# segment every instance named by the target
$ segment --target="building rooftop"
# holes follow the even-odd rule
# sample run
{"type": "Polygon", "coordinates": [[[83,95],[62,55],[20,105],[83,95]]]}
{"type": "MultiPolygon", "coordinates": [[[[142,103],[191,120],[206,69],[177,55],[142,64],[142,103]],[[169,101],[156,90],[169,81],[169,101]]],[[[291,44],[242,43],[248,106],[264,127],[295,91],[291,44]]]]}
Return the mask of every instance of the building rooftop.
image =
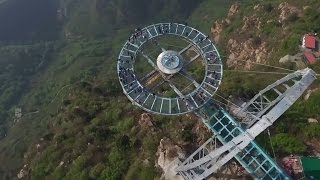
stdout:
{"type": "Polygon", "coordinates": [[[317,62],[317,61],[314,55],[313,54],[313,53],[307,51],[305,52],[304,53],[304,54],[306,58],[310,64],[316,64],[317,62]]]}
{"type": "Polygon", "coordinates": [[[306,179],[320,179],[320,158],[302,157],[301,160],[302,165],[306,179]]]}
{"type": "Polygon", "coordinates": [[[305,35],[304,38],[304,44],[306,48],[315,49],[316,47],[316,37],[314,36],[309,35],[305,35]]]}

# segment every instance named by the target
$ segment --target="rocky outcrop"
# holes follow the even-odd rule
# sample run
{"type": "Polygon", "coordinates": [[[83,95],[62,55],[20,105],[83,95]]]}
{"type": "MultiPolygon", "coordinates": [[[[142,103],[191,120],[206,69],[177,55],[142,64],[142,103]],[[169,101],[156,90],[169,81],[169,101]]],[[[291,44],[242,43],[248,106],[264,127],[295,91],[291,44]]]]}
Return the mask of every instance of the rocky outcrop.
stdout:
{"type": "Polygon", "coordinates": [[[244,26],[243,24],[242,31],[244,32],[248,30],[253,29],[260,30],[261,28],[261,23],[260,18],[255,15],[251,16],[247,16],[243,17],[244,26]]]}
{"type": "Polygon", "coordinates": [[[232,18],[232,17],[236,16],[239,11],[240,7],[240,5],[236,3],[236,4],[231,5],[231,6],[228,12],[228,18],[232,18]]]}
{"type": "Polygon", "coordinates": [[[181,148],[171,140],[168,138],[164,137],[163,140],[162,138],[158,147],[157,154],[156,154],[158,158],[156,161],[157,166],[161,168],[163,170],[162,179],[169,180],[182,180],[184,179],[180,176],[176,175],[176,173],[174,170],[176,166],[177,166],[179,162],[179,158],[185,158],[185,154],[181,148]]]}
{"type": "Polygon", "coordinates": [[[145,113],[141,114],[141,117],[139,121],[139,125],[142,127],[147,128],[152,127],[154,126],[151,119],[150,115],[148,113],[145,113]]]}
{"type": "Polygon", "coordinates": [[[228,13],[228,17],[227,18],[223,20],[219,20],[215,21],[213,27],[211,29],[211,33],[212,33],[214,37],[214,41],[218,43],[220,40],[221,34],[224,29],[231,23],[231,21],[230,19],[234,18],[238,13],[240,9],[240,8],[239,4],[233,4],[230,8],[228,13]]]}
{"type": "Polygon", "coordinates": [[[298,8],[287,3],[288,2],[284,2],[282,3],[278,6],[278,10],[280,13],[279,17],[278,19],[280,23],[284,23],[288,21],[289,20],[291,19],[289,18],[296,18],[292,16],[301,17],[303,15],[301,10],[298,8]]]}
{"type": "Polygon", "coordinates": [[[160,131],[160,129],[156,127],[154,123],[152,118],[149,113],[142,113],[139,120],[137,125],[133,126],[130,132],[131,134],[135,134],[138,137],[142,138],[147,134],[155,135],[156,134],[160,131]]]}
{"type": "MultiPolygon", "coordinates": [[[[271,52],[268,52],[267,47],[267,43],[262,41],[258,36],[254,37],[251,35],[252,38],[240,39],[232,38],[228,40],[227,46],[229,50],[229,55],[227,59],[227,67],[235,67],[238,69],[243,69],[247,70],[252,68],[252,62],[265,64],[271,52]]],[[[221,39],[221,35],[223,31],[231,22],[233,17],[239,13],[240,7],[238,4],[233,4],[229,10],[228,18],[220,21],[215,21],[214,25],[211,29],[211,33],[213,34],[215,42],[219,43],[221,39]]],[[[239,33],[243,33],[245,34],[253,30],[256,31],[262,29],[262,23],[261,18],[254,14],[251,16],[247,16],[243,17],[243,24],[241,28],[239,33]]],[[[254,7],[254,11],[260,11],[262,6],[257,5],[254,7]]]]}
{"type": "Polygon", "coordinates": [[[309,118],[308,121],[308,123],[318,123],[318,120],[313,118],[309,118]]]}
{"type": "Polygon", "coordinates": [[[305,94],[304,99],[305,101],[308,100],[312,93],[313,93],[319,90],[319,88],[314,88],[316,89],[308,90],[306,96],[305,94]]]}
{"type": "Polygon", "coordinates": [[[243,42],[233,39],[228,40],[228,45],[230,53],[230,54],[227,60],[227,66],[229,67],[233,67],[237,69],[241,68],[242,69],[248,70],[252,68],[253,67],[253,63],[252,62],[256,63],[265,64],[267,60],[269,55],[267,51],[267,46],[266,42],[262,42],[260,41],[262,40],[258,39],[251,38],[243,42]]]}
{"type": "Polygon", "coordinates": [[[280,57],[279,63],[284,64],[291,63],[295,63],[295,64],[298,69],[302,69],[306,67],[305,63],[304,62],[302,54],[297,54],[293,56],[289,55],[287,55],[281,58],[280,57]]]}
{"type": "MultiPolygon", "coordinates": [[[[223,39],[223,42],[227,42],[227,48],[229,51],[229,55],[227,59],[227,67],[234,67],[240,69],[248,70],[253,67],[253,63],[257,63],[266,64],[267,61],[276,50],[269,47],[266,41],[262,39],[258,32],[263,31],[266,24],[275,23],[278,27],[282,26],[282,31],[279,31],[280,34],[286,35],[288,31],[289,26],[285,25],[290,21],[294,21],[298,18],[303,16],[303,10],[286,2],[283,2],[277,6],[271,5],[262,5],[258,4],[252,7],[252,15],[243,16],[242,20],[243,24],[236,30],[238,31],[233,38],[227,39],[223,39]],[[269,13],[271,12],[275,14],[276,18],[272,19],[264,19],[260,14],[269,13]],[[238,36],[239,33],[242,36],[238,36]]],[[[240,11],[240,6],[237,4],[235,4],[230,7],[227,18],[219,21],[215,21],[214,25],[211,29],[214,39],[217,43],[222,42],[222,32],[229,26],[233,23],[234,17],[238,15],[240,11]]],[[[304,68],[302,61],[298,57],[298,61],[297,57],[295,62],[298,68],[304,68]]]]}
{"type": "Polygon", "coordinates": [[[221,34],[222,32],[228,24],[228,21],[224,20],[220,20],[222,21],[215,21],[214,25],[211,29],[211,33],[212,33],[214,37],[214,41],[218,43],[220,40],[221,34]]]}
{"type": "Polygon", "coordinates": [[[62,161],[60,162],[58,167],[60,167],[64,165],[65,163],[66,162],[62,161]]]}
{"type": "Polygon", "coordinates": [[[28,169],[27,171],[28,165],[27,164],[25,165],[24,166],[19,172],[17,175],[18,179],[21,179],[27,177],[28,173],[28,169]]]}
{"type": "Polygon", "coordinates": [[[288,55],[285,56],[281,58],[280,57],[279,63],[285,64],[286,63],[295,63],[295,61],[300,60],[301,60],[301,57],[294,56],[288,55]]]}
{"type": "Polygon", "coordinates": [[[253,9],[253,10],[257,11],[261,11],[263,8],[264,7],[259,4],[258,4],[254,6],[253,9]]]}
{"type": "Polygon", "coordinates": [[[193,134],[195,134],[197,138],[196,141],[197,144],[200,145],[201,145],[208,140],[208,135],[210,134],[210,130],[206,127],[204,123],[198,120],[195,124],[193,128],[192,129],[193,134]]]}

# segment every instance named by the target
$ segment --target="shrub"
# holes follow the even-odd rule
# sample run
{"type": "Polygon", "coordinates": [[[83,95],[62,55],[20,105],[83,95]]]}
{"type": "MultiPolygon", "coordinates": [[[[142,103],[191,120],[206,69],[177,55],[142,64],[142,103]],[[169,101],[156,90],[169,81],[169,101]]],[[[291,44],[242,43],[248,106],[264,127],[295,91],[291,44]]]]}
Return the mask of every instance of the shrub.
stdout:
{"type": "Polygon", "coordinates": [[[253,45],[256,46],[260,46],[262,41],[261,42],[261,38],[257,36],[255,36],[251,39],[253,40],[253,45]]]}
{"type": "Polygon", "coordinates": [[[153,156],[157,150],[158,145],[158,141],[156,140],[151,136],[146,136],[143,140],[143,149],[145,149],[150,156],[153,156]]]}
{"type": "Polygon", "coordinates": [[[274,136],[272,138],[273,145],[276,152],[288,154],[301,154],[305,152],[306,150],[306,146],[300,141],[294,137],[286,133],[279,133],[281,134],[277,134],[274,136]]]}
{"type": "Polygon", "coordinates": [[[190,142],[194,141],[193,140],[194,135],[193,134],[191,130],[183,130],[181,133],[181,137],[183,141],[190,142]]]}
{"type": "Polygon", "coordinates": [[[117,127],[116,127],[119,132],[123,132],[123,133],[129,130],[133,127],[134,123],[134,121],[133,117],[129,117],[119,121],[117,125],[117,127]]]}
{"type": "Polygon", "coordinates": [[[55,179],[63,179],[64,175],[63,168],[62,166],[58,166],[53,172],[52,174],[52,178],[55,179]]]}
{"type": "Polygon", "coordinates": [[[147,166],[143,166],[142,171],[141,169],[140,178],[138,179],[145,180],[149,180],[154,179],[155,173],[155,171],[153,167],[149,165],[147,166]]]}
{"type": "Polygon", "coordinates": [[[318,124],[314,124],[310,125],[311,124],[307,125],[303,128],[303,130],[304,134],[309,138],[320,138],[320,125],[318,124]]]}
{"type": "Polygon", "coordinates": [[[267,12],[271,12],[273,9],[274,8],[272,4],[270,3],[266,4],[263,6],[263,9],[267,12]]]}
{"type": "Polygon", "coordinates": [[[298,20],[298,18],[299,18],[297,13],[294,13],[290,14],[288,18],[288,22],[296,22],[294,21],[298,20]]]}
{"type": "Polygon", "coordinates": [[[119,151],[124,152],[125,152],[131,147],[131,143],[130,138],[126,135],[121,136],[119,139],[118,139],[116,143],[117,143],[117,148],[118,146],[119,151]]]}
{"type": "Polygon", "coordinates": [[[90,178],[92,178],[96,179],[100,177],[100,175],[105,168],[105,165],[101,163],[99,163],[92,168],[91,169],[89,173],[90,178]]]}
{"type": "Polygon", "coordinates": [[[88,174],[86,169],[87,159],[83,156],[79,156],[78,158],[74,160],[69,171],[67,175],[67,179],[84,179],[82,180],[88,179],[88,174]]]}
{"type": "Polygon", "coordinates": [[[104,180],[115,180],[122,179],[122,177],[126,171],[128,167],[129,164],[128,157],[126,156],[116,148],[113,148],[108,156],[109,164],[107,167],[102,173],[99,179],[104,180]]]}

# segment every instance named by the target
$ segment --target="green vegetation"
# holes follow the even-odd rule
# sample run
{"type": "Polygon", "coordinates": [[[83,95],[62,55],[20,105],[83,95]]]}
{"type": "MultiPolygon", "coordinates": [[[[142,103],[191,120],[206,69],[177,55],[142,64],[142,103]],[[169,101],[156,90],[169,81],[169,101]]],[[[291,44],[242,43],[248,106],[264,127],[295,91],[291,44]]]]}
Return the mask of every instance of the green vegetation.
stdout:
{"type": "Polygon", "coordinates": [[[281,134],[276,134],[273,138],[272,136],[273,147],[274,147],[276,152],[281,153],[300,154],[304,153],[306,150],[306,146],[297,139],[288,134],[284,133],[279,133],[281,134]]]}
{"type": "MultiPolygon", "coordinates": [[[[117,56],[120,48],[131,32],[137,27],[158,21],[187,22],[205,32],[209,33],[214,21],[226,17],[228,9],[233,1],[201,0],[166,0],[162,1],[156,0],[71,0],[39,3],[34,0],[26,2],[15,0],[10,0],[0,6],[0,22],[5,28],[0,29],[0,178],[13,179],[24,164],[28,164],[29,179],[152,179],[159,178],[161,172],[154,167],[155,155],[160,139],[165,136],[170,137],[173,141],[189,143],[191,147],[197,144],[194,132],[195,122],[191,117],[175,117],[153,116],[154,127],[141,127],[138,122],[142,111],[131,104],[123,94],[117,78],[115,69],[117,56]],[[22,119],[14,120],[14,109],[21,106],[23,113],[22,119]],[[14,16],[13,12],[22,12],[21,8],[26,8],[20,16],[14,16]],[[8,21],[7,17],[12,17],[12,21],[8,21]]],[[[277,5],[283,1],[276,0],[272,1],[239,1],[241,5],[239,14],[223,32],[223,39],[218,48],[225,56],[227,47],[226,43],[229,38],[253,38],[255,46],[266,40],[275,51],[269,62],[276,65],[279,57],[288,53],[293,55],[297,50],[297,45],[302,34],[311,31],[319,31],[319,19],[317,8],[320,2],[314,1],[303,2],[296,0],[291,2],[298,6],[309,5],[302,18],[293,13],[287,22],[288,32],[284,35],[278,33],[282,28],[275,17],[277,5]],[[239,30],[243,25],[243,16],[251,15],[254,3],[262,3],[263,9],[258,15],[263,22],[272,21],[264,24],[260,30],[255,29],[239,34],[239,30]]],[[[319,120],[320,104],[320,96],[318,92],[311,95],[308,101],[299,101],[271,128],[273,144],[278,155],[285,155],[291,153],[304,154],[309,153],[305,141],[319,138],[320,125],[308,124],[306,120],[311,117],[319,120]]],[[[263,76],[225,71],[222,86],[218,93],[226,98],[230,95],[250,98],[261,89],[281,76],[263,76]]],[[[196,66],[192,67],[194,77],[202,73],[196,66]]],[[[273,69],[254,67],[258,71],[273,71],[273,69]]],[[[313,69],[320,71],[320,65],[314,65],[313,69]]],[[[258,140],[267,138],[263,134],[258,140]]],[[[145,67],[139,67],[142,73],[145,67]]],[[[168,97],[173,92],[167,92],[168,97]]],[[[272,151],[267,145],[267,150],[272,151]]]]}
{"type": "MultiPolygon", "coordinates": [[[[155,1],[101,0],[71,0],[61,1],[57,4],[47,3],[38,3],[38,7],[33,6],[34,2],[25,3],[15,0],[11,0],[6,3],[0,5],[0,21],[3,26],[17,31],[0,30],[0,81],[0,162],[0,177],[7,179],[15,178],[17,173],[24,163],[29,164],[31,179],[42,179],[46,178],[59,179],[65,178],[72,179],[123,179],[152,179],[158,174],[154,168],[154,155],[160,139],[161,135],[144,135],[148,132],[136,130],[140,112],[137,107],[133,107],[122,94],[115,70],[115,60],[122,44],[135,27],[158,21],[174,21],[183,22],[198,5],[198,1],[187,1],[177,0],[155,1]],[[17,121],[13,121],[14,107],[22,107],[23,117],[17,121]],[[12,21],[7,21],[13,12],[23,11],[18,9],[12,10],[16,6],[26,9],[26,14],[21,13],[12,21]],[[40,25],[32,24],[31,20],[38,21],[40,25]],[[149,161],[141,167],[142,160],[149,161]],[[146,150],[141,153],[141,148],[146,150]],[[39,150],[36,145],[40,145],[39,150]],[[22,34],[21,29],[25,30],[22,34]]],[[[176,120],[174,127],[179,130],[180,123],[176,120]]],[[[169,127],[168,122],[164,123],[159,121],[159,125],[169,127]]],[[[165,133],[170,136],[170,128],[165,133]]],[[[179,134],[180,130],[174,132],[179,134]]]]}
{"type": "MultiPolygon", "coordinates": [[[[295,13],[291,14],[285,22],[281,23],[277,22],[279,17],[277,7],[282,1],[274,0],[276,1],[258,1],[252,4],[242,5],[238,16],[231,20],[231,24],[227,26],[222,39],[222,44],[226,47],[227,40],[231,37],[240,41],[247,38],[252,38],[254,44],[258,45],[262,42],[267,42],[269,47],[268,51],[274,51],[269,62],[272,65],[281,66],[278,62],[280,58],[287,54],[293,55],[300,51],[298,46],[301,42],[302,35],[309,32],[318,32],[317,23],[320,19],[316,12],[319,2],[314,1],[306,3],[299,1],[292,1],[288,3],[300,8],[306,7],[303,11],[303,17],[295,13]],[[252,28],[245,32],[238,32],[237,29],[241,29],[244,24],[242,20],[243,16],[251,16],[254,15],[260,18],[262,28],[259,29],[252,28]],[[254,11],[253,6],[259,3],[262,8],[254,11]],[[286,29],[286,33],[281,33],[282,29],[286,29]]],[[[307,122],[308,118],[312,118],[319,119],[320,106],[318,102],[320,102],[319,92],[314,92],[308,100],[300,100],[296,103],[272,126],[270,130],[273,135],[272,139],[276,155],[279,156],[291,154],[298,154],[302,155],[309,152],[305,144],[313,140],[319,140],[319,124],[311,124],[307,122]]],[[[234,72],[225,70],[222,86],[219,90],[218,94],[228,97],[229,95],[238,96],[245,98],[250,98],[270,83],[275,81],[282,76],[275,75],[251,74],[234,72]]],[[[268,152],[272,152],[271,146],[267,135],[263,134],[258,137],[258,141],[268,152]]],[[[260,71],[276,71],[275,69],[262,67],[257,65],[251,70],[260,71]]],[[[318,73],[320,65],[309,66],[318,73]]],[[[319,86],[319,81],[315,81],[313,88],[319,86]]],[[[293,65],[289,65],[285,68],[296,68],[293,65]]]]}

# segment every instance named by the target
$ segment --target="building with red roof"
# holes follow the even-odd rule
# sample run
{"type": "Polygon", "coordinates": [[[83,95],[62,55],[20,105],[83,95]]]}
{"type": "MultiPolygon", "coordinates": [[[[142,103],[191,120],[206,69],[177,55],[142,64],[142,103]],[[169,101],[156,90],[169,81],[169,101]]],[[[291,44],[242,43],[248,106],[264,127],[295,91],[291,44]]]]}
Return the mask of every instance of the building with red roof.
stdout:
{"type": "Polygon", "coordinates": [[[305,54],[304,55],[307,61],[311,64],[316,64],[317,62],[317,61],[314,55],[313,54],[313,53],[307,51],[303,53],[305,54]]]}
{"type": "Polygon", "coordinates": [[[305,48],[312,49],[316,49],[316,44],[317,40],[316,42],[316,37],[312,35],[305,35],[303,38],[302,47],[305,48]]]}

